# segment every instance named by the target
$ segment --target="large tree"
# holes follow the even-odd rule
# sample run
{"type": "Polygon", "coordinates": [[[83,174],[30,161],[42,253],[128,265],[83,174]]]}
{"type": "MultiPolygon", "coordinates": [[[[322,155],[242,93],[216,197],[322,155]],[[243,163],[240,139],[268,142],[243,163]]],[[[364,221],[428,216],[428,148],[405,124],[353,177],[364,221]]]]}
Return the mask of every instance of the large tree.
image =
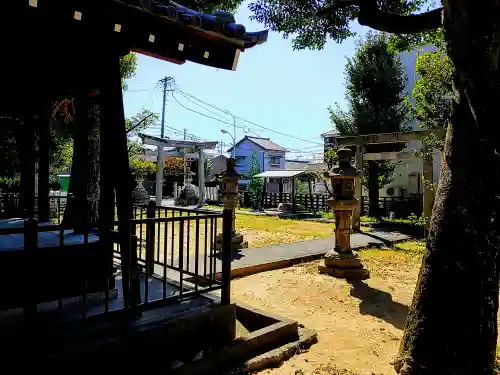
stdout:
{"type": "Polygon", "coordinates": [[[294,46],[298,48],[321,48],[328,37],[340,41],[350,35],[349,23],[356,15],[360,24],[385,32],[418,35],[407,39],[412,43],[421,39],[421,33],[443,27],[447,54],[454,67],[453,80],[453,110],[444,145],[444,160],[430,224],[427,247],[395,368],[399,374],[457,374],[464,375],[493,374],[496,347],[499,275],[498,261],[499,256],[500,170],[499,156],[500,130],[495,120],[500,96],[500,1],[444,0],[443,7],[430,10],[420,9],[426,1],[385,0],[324,1],[304,0],[258,0],[249,7],[254,10],[256,19],[287,35],[297,33],[294,46]]]}
{"type": "MultiPolygon", "coordinates": [[[[97,222],[98,216],[99,186],[99,140],[100,118],[98,104],[91,98],[77,98],[71,103],[70,120],[67,125],[74,144],[73,150],[72,165],[69,188],[72,197],[69,201],[64,214],[63,225],[69,228],[74,228],[77,232],[85,229],[86,221],[97,222]],[[86,215],[81,214],[86,211],[86,215]]],[[[135,116],[127,120],[125,125],[129,136],[129,150],[133,153],[140,154],[142,149],[134,137],[138,131],[152,125],[159,117],[147,110],[143,110],[135,116]]],[[[135,54],[131,53],[120,58],[120,67],[123,91],[127,89],[127,80],[133,77],[137,68],[137,59],[135,54]]],[[[64,135],[59,133],[60,137],[64,135]]]]}
{"type": "MultiPolygon", "coordinates": [[[[366,37],[358,43],[357,49],[353,57],[347,60],[345,71],[345,80],[347,111],[342,111],[338,105],[334,108],[329,108],[330,118],[337,133],[341,136],[350,136],[360,134],[366,134],[405,131],[409,116],[409,111],[405,99],[405,88],[407,80],[401,63],[397,54],[389,50],[388,40],[385,35],[368,33],[366,37]]],[[[363,180],[368,188],[369,198],[370,216],[379,217],[379,189],[393,180],[394,164],[390,162],[367,161],[363,169],[363,180]]]]}

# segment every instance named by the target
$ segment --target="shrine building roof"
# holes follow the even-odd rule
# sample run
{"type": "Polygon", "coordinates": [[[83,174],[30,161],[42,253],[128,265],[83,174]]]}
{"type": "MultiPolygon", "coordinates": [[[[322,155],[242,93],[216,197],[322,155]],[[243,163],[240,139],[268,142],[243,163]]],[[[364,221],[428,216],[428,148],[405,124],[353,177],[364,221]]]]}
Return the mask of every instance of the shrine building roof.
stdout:
{"type": "MultiPolygon", "coordinates": [[[[16,5],[5,5],[5,7],[17,7],[32,25],[34,21],[37,26],[61,24],[67,32],[88,33],[94,36],[111,32],[116,43],[129,50],[179,64],[189,61],[221,69],[236,70],[240,52],[267,41],[268,31],[247,32],[245,26],[235,22],[234,16],[228,12],[216,11],[211,14],[206,14],[195,11],[168,0],[159,1],[147,0],[25,0],[23,9],[20,1],[15,1],[16,5]]],[[[0,6],[13,3],[9,0],[0,6]]]]}

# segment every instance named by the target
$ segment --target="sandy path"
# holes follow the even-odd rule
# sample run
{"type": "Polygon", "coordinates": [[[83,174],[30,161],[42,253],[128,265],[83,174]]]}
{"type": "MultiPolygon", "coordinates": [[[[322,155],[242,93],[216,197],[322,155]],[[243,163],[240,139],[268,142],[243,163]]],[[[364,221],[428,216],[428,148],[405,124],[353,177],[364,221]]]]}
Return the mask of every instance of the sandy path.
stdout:
{"type": "Polygon", "coordinates": [[[234,281],[232,287],[233,298],[255,307],[295,320],[318,333],[319,342],[308,351],[294,357],[278,368],[261,372],[271,374],[350,374],[336,369],[347,369],[356,374],[395,374],[390,362],[396,354],[418,273],[419,260],[392,252],[386,255],[379,251],[362,253],[372,278],[359,284],[350,284],[345,281],[318,274],[316,262],[309,263],[286,269],[258,274],[234,281]]]}

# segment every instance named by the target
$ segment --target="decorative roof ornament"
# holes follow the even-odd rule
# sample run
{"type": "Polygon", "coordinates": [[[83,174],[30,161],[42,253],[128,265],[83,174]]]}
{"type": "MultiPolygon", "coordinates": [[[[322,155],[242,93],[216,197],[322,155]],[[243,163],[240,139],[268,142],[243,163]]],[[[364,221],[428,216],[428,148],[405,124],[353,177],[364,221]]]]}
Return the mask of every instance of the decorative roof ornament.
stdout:
{"type": "Polygon", "coordinates": [[[130,5],[136,5],[143,9],[165,18],[175,21],[185,26],[190,26],[202,31],[220,35],[238,42],[245,48],[250,48],[266,42],[268,37],[268,30],[253,32],[246,32],[245,26],[241,24],[237,24],[233,15],[227,11],[216,10],[211,14],[207,14],[192,10],[175,2],[168,0],[161,1],[149,0],[121,0],[130,5]]]}

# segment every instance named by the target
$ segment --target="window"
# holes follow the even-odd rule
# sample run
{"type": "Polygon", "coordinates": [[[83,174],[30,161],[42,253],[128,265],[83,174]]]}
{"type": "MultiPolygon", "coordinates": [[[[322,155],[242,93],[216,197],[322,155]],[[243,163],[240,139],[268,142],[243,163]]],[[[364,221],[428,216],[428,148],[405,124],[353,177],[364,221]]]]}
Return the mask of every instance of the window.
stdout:
{"type": "Polygon", "coordinates": [[[269,159],[269,164],[272,165],[280,165],[281,157],[279,156],[270,156],[269,159]]]}
{"type": "Polygon", "coordinates": [[[237,163],[242,162],[247,158],[244,156],[236,156],[235,158],[237,163]]]}

